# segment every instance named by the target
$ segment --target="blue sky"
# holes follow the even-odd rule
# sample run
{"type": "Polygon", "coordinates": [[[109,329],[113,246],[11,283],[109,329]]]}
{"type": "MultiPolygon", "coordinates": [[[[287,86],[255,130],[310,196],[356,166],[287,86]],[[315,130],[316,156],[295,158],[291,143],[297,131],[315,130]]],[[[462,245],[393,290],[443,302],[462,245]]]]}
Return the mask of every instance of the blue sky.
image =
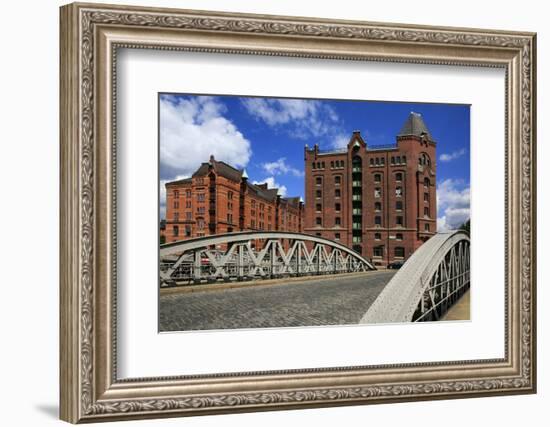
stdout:
{"type": "Polygon", "coordinates": [[[164,182],[190,176],[200,163],[208,160],[210,154],[241,169],[245,167],[251,180],[255,182],[267,182],[270,187],[278,187],[283,196],[304,196],[303,157],[305,143],[312,147],[316,142],[323,149],[345,147],[353,130],[359,130],[368,145],[394,144],[396,136],[411,111],[420,113],[437,145],[438,224],[440,230],[455,228],[469,217],[470,181],[470,107],[465,105],[335,100],[308,100],[302,99],[160,94],[159,99],[161,206],[161,217],[164,217],[164,182]]]}

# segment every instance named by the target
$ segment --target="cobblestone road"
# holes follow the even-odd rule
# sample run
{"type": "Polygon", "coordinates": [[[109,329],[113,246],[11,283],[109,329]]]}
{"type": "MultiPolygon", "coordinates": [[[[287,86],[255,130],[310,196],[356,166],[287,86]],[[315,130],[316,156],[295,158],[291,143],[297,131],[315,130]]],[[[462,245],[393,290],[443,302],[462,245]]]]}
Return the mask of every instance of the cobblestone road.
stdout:
{"type": "Polygon", "coordinates": [[[164,295],[160,296],[160,331],[169,331],[252,328],[327,325],[356,324],[395,272],[372,272],[367,277],[359,276],[351,276],[325,280],[258,286],[191,293],[164,295]]]}

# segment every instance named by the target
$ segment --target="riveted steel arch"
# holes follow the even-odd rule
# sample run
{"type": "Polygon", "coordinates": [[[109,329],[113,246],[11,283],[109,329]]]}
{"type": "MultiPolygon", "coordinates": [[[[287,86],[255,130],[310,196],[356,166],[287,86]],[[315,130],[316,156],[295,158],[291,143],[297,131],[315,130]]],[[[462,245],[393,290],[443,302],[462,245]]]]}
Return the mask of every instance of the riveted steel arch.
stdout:
{"type": "Polygon", "coordinates": [[[438,320],[470,286],[470,240],[468,234],[462,231],[451,231],[437,234],[424,243],[407,261],[387,285],[362,318],[360,323],[382,323],[438,320]]]}
{"type": "Polygon", "coordinates": [[[311,235],[288,232],[267,231],[263,232],[241,232],[202,237],[160,245],[160,272],[161,284],[170,284],[178,281],[249,280],[256,278],[271,278],[296,275],[332,274],[376,270],[372,263],[354,251],[343,245],[334,241],[311,235]],[[253,242],[263,241],[262,247],[258,249],[253,246],[253,242]]]}

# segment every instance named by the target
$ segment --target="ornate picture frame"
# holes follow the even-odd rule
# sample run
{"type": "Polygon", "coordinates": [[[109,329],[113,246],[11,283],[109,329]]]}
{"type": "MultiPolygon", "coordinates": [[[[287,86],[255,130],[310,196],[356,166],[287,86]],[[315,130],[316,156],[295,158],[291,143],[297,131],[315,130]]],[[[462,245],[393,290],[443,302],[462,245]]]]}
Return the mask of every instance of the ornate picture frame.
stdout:
{"type": "Polygon", "coordinates": [[[530,33],[404,25],[289,17],[89,4],[72,4],[61,7],[60,122],[61,147],[60,290],[60,354],[61,418],[72,423],[267,410],[529,393],[536,392],[536,184],[535,180],[536,132],[536,34],[530,33]],[[321,368],[166,377],[121,379],[117,377],[117,321],[116,148],[116,61],[119,48],[313,58],[456,66],[498,67],[505,70],[506,139],[505,182],[505,328],[504,357],[498,359],[321,368]]]}

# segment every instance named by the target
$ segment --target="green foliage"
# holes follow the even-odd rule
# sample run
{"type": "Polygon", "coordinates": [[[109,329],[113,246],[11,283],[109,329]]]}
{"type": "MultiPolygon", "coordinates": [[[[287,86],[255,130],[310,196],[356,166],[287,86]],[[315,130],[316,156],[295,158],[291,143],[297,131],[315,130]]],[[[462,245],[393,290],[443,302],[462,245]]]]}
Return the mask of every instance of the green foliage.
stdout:
{"type": "Polygon", "coordinates": [[[469,236],[470,234],[470,219],[469,219],[458,228],[461,230],[463,230],[468,233],[469,236]]]}

